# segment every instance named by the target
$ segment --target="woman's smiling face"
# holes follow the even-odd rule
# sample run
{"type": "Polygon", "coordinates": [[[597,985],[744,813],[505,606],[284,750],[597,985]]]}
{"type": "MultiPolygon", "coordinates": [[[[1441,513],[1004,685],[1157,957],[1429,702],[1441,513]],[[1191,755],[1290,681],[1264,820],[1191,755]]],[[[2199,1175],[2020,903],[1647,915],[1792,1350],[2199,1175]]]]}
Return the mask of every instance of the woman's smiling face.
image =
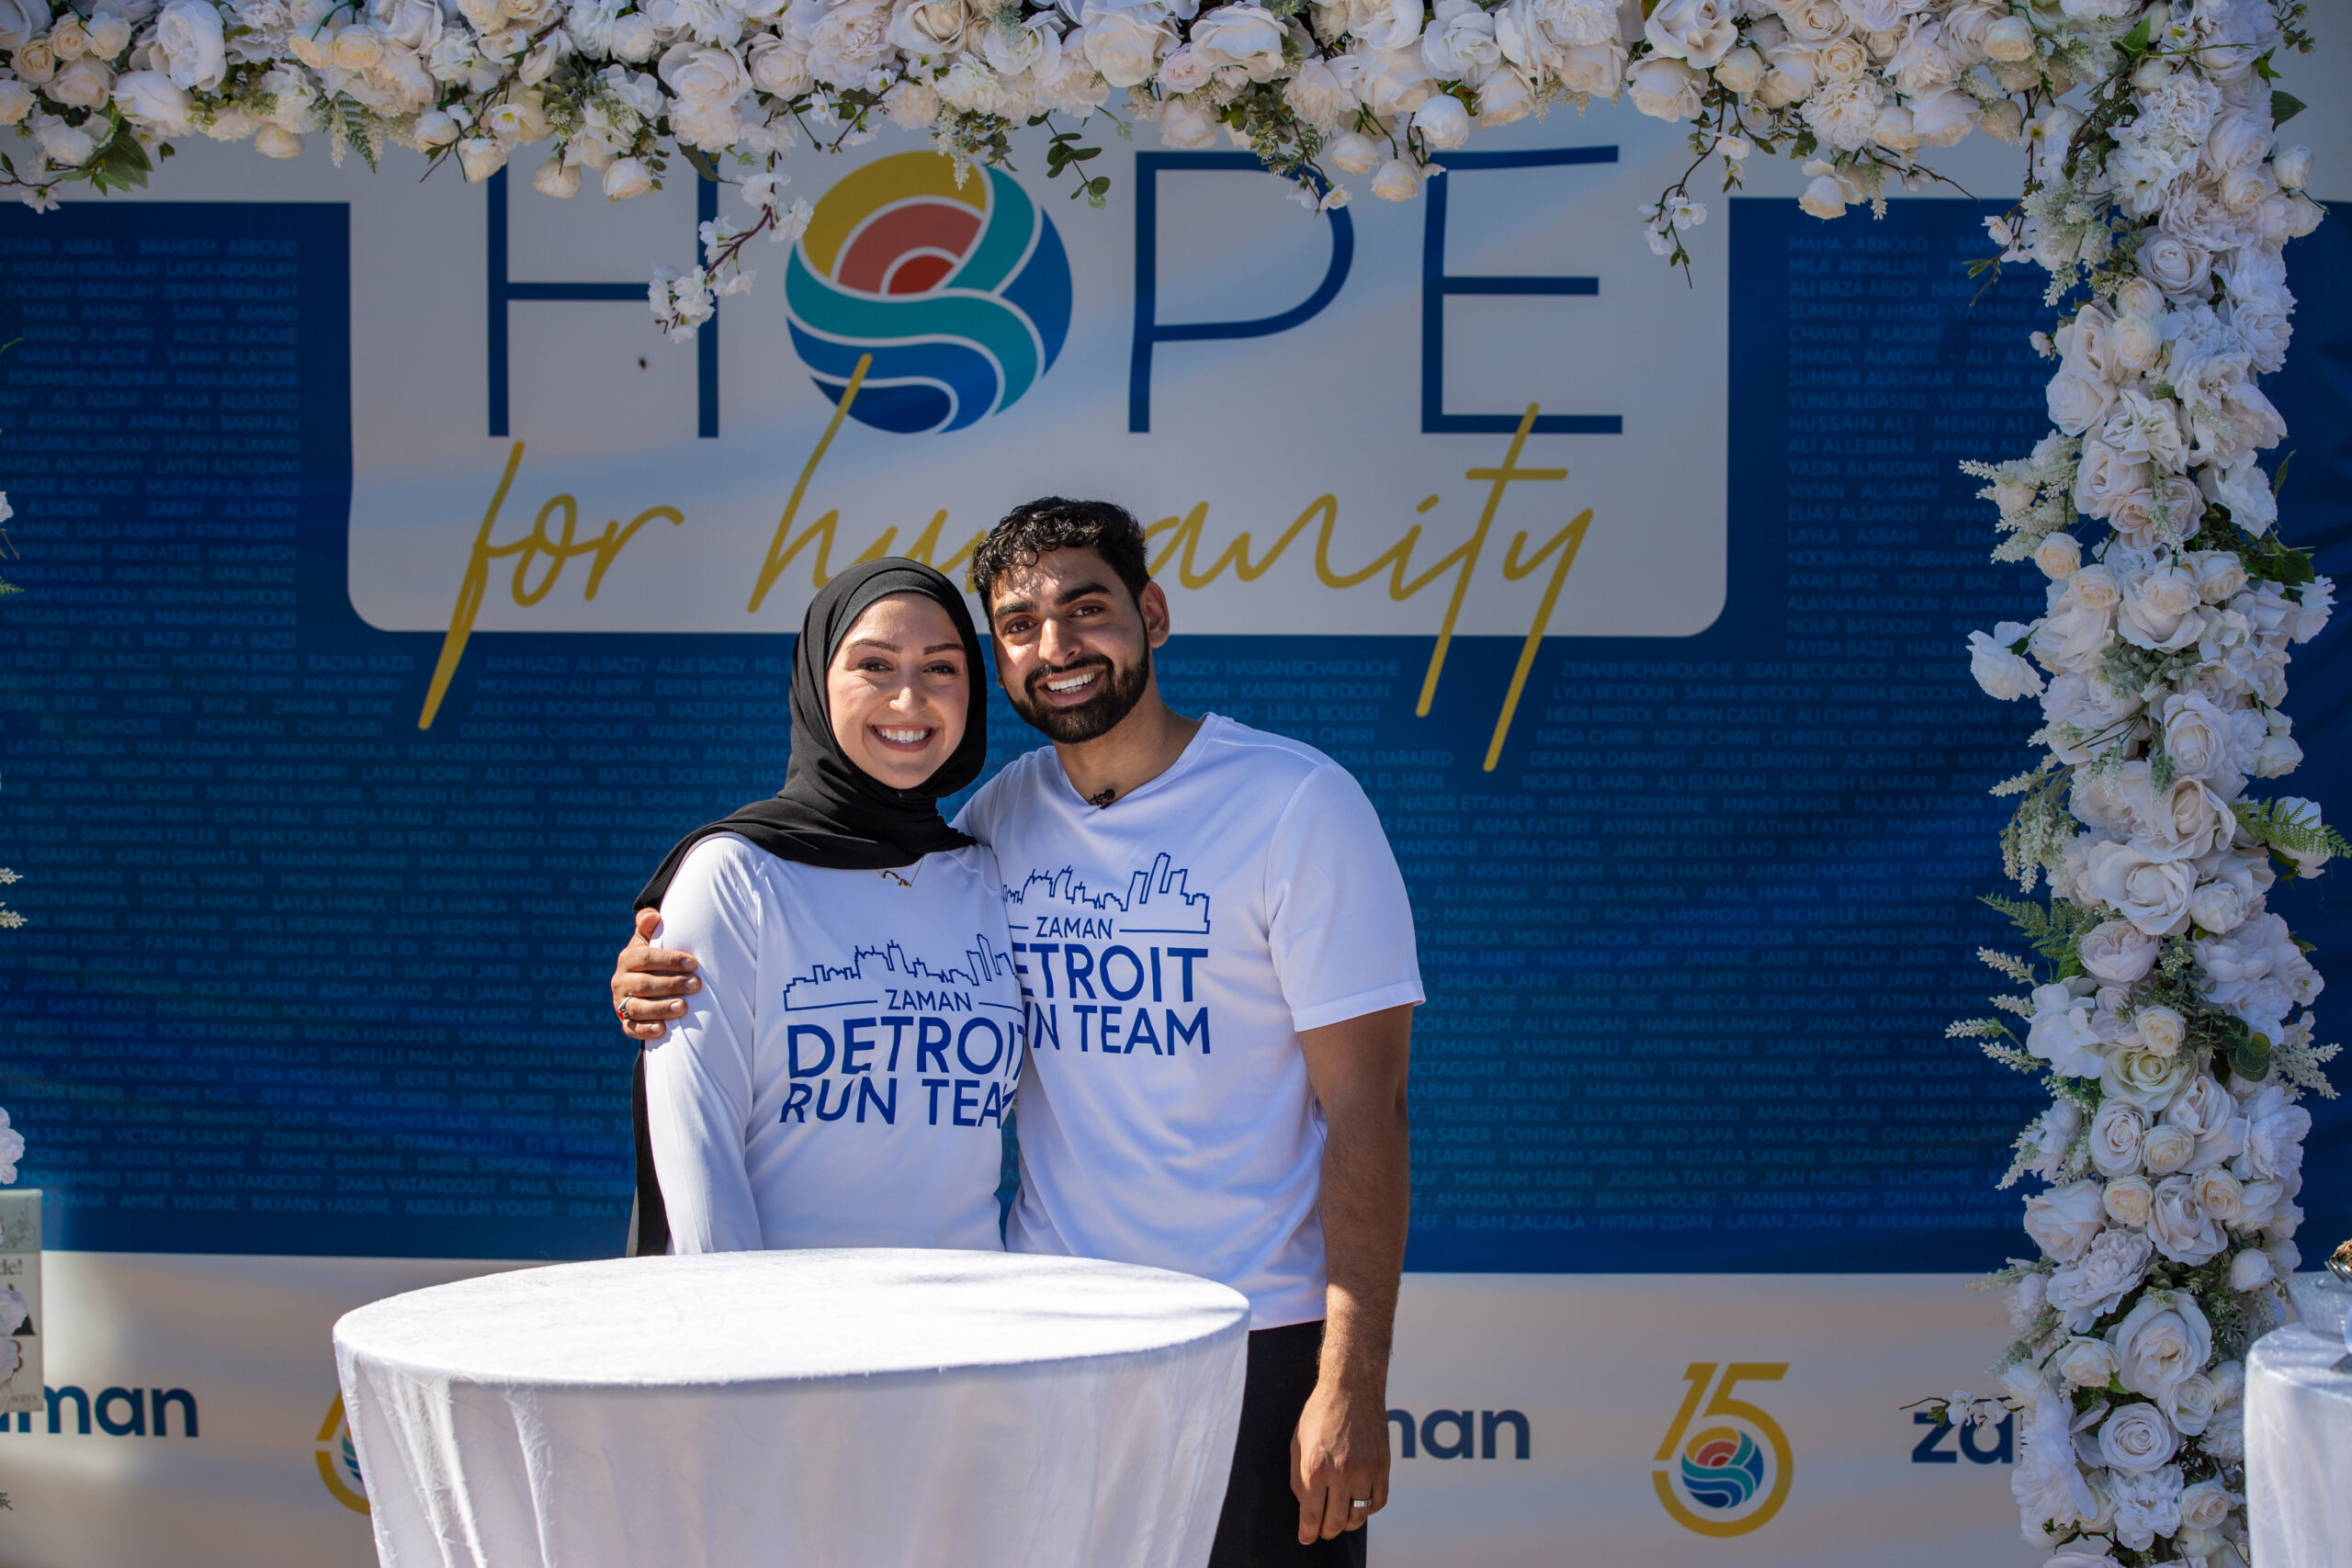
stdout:
{"type": "Polygon", "coordinates": [[[850,760],[869,775],[896,789],[911,789],[922,784],[954,754],[966,730],[971,682],[967,648],[944,607],[923,594],[899,593],[882,598],[865,611],[848,631],[827,672],[828,701],[834,736],[850,760]]]}

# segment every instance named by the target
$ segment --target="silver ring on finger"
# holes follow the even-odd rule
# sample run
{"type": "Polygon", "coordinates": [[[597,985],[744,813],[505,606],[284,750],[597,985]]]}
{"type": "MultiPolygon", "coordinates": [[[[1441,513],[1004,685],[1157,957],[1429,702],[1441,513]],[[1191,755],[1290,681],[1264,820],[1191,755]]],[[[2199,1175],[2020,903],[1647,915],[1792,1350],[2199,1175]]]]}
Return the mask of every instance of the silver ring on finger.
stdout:
{"type": "Polygon", "coordinates": [[[624,1029],[631,1027],[635,1021],[628,1013],[628,998],[625,998],[615,1004],[615,1012],[624,1029]]]}
{"type": "Polygon", "coordinates": [[[1351,1500],[1351,1506],[1355,1509],[1370,1509],[1373,1500],[1367,1499],[1351,1500]]]}

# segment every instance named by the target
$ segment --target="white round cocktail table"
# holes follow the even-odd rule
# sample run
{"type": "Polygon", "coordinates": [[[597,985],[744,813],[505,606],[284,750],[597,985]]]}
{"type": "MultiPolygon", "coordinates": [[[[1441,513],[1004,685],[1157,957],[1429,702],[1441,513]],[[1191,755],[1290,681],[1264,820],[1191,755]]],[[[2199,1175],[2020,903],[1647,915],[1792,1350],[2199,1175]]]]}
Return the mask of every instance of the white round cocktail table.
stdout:
{"type": "Polygon", "coordinates": [[[2338,1568],[2352,1558],[2352,1494],[2345,1484],[2352,1471],[2352,1372],[2334,1370],[2346,1356],[2346,1340],[2298,1324],[2272,1332],[2256,1343],[2247,1357],[2245,1418],[2248,1515],[2254,1568],[2338,1568]]]}
{"type": "Polygon", "coordinates": [[[1242,1392],[1250,1309],[1238,1292],[1183,1274],[1081,1259],[931,1250],[810,1250],[608,1260],[497,1274],[389,1298],[347,1314],[334,1329],[339,1375],[385,1568],[1198,1568],[1207,1558],[1227,1476],[1242,1392]]]}

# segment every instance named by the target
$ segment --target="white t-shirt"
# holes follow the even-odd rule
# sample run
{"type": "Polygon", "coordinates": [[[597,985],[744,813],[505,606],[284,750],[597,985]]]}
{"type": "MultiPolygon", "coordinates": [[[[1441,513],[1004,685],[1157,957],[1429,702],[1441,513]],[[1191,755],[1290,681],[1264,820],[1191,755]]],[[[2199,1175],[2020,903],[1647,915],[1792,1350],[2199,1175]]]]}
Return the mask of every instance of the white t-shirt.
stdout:
{"type": "Polygon", "coordinates": [[[1023,1183],[1006,1237],[1013,1250],[1089,1257],[1170,1268],[1225,1282],[1250,1298],[1253,1328],[1310,1321],[1325,1315],[1324,1246],[1318,1207],[1324,1122],[1307,1075],[1297,1032],[1423,999],[1407,890],[1374,809],[1352,776],[1313,748],[1211,715],[1170,769],[1103,810],[1079,797],[1050,747],[1022,756],[981,789],[957,824],[992,847],[1005,876],[1007,922],[1028,1003],[1031,1051],[1018,1101],[1023,1183]]]}
{"type": "Polygon", "coordinates": [[[686,856],[663,900],[660,944],[693,952],[705,987],[647,1058],[648,1122],[675,1253],[832,1247],[998,1248],[1001,1129],[1023,1054],[1023,1003],[1012,963],[994,857],[980,845],[936,854],[893,872],[836,870],[785,862],[729,833],[702,841],[686,856]]]}

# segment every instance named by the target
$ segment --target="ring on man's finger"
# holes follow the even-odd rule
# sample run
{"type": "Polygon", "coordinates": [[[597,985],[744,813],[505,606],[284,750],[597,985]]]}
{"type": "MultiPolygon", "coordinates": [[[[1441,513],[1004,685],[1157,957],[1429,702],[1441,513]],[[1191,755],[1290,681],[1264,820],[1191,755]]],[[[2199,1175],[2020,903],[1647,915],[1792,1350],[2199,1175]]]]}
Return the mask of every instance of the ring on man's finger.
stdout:
{"type": "Polygon", "coordinates": [[[623,998],[615,1004],[616,1016],[625,1029],[632,1026],[634,1022],[628,1010],[628,998],[623,998]]]}

